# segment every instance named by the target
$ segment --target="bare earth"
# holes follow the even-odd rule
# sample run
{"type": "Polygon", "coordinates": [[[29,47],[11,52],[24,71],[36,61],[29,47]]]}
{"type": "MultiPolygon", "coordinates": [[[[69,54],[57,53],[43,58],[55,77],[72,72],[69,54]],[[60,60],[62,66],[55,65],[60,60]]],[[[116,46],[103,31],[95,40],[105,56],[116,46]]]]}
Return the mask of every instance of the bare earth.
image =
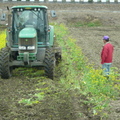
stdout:
{"type": "MultiPolygon", "coordinates": [[[[110,42],[114,45],[114,55],[112,67],[118,67],[116,68],[120,69],[120,21],[120,5],[118,4],[76,4],[68,3],[64,4],[60,3],[61,4],[53,3],[45,3],[44,5],[48,6],[49,10],[55,10],[57,14],[57,19],[54,19],[50,18],[50,22],[63,23],[67,26],[70,32],[70,35],[77,40],[77,43],[83,51],[83,53],[87,58],[89,63],[93,63],[95,68],[97,68],[101,67],[100,60],[100,54],[103,44],[102,37],[107,34],[110,38],[110,42]],[[96,27],[71,27],[70,25],[77,22],[82,21],[96,21],[96,20],[100,21],[102,24],[102,26],[96,27]]],[[[30,88],[31,83],[32,84],[34,85],[36,83],[32,83],[33,81],[30,83],[26,81],[25,82],[21,79],[23,78],[16,77],[11,79],[7,83],[6,79],[4,82],[1,78],[0,81],[0,96],[1,94],[0,103],[0,115],[1,119],[0,120],[9,120],[10,117],[14,120],[22,120],[22,117],[20,118],[19,119],[20,111],[23,115],[21,107],[17,108],[16,101],[14,102],[13,101],[18,99],[20,94],[18,94],[19,92],[18,91],[20,90],[22,95],[23,94],[21,90],[22,89],[23,90],[27,89],[26,86],[28,83],[28,88],[30,88]],[[14,112],[13,116],[10,116],[11,114],[8,113],[11,111],[14,112]],[[7,104],[9,97],[11,97],[14,99],[10,99],[9,104],[7,104]],[[14,111],[11,110],[11,106],[14,106],[14,111]],[[18,79],[19,82],[16,82],[15,79],[18,79]],[[14,117],[14,113],[17,116],[18,117],[14,117]],[[12,79],[13,79],[13,80],[15,84],[12,83],[12,79]],[[14,90],[17,91],[13,94],[14,90]],[[20,85],[24,85],[21,88],[20,85]],[[10,102],[13,102],[12,104],[10,105],[10,102]],[[5,85],[8,84],[8,86],[5,85]]],[[[111,107],[112,114],[109,114],[109,116],[107,120],[120,120],[120,98],[117,98],[119,99],[115,101],[111,101],[111,107]]],[[[78,120],[78,119],[74,117],[72,119],[72,114],[70,119],[70,116],[69,119],[65,119],[65,117],[61,117],[62,119],[55,117],[57,118],[50,119],[46,119],[46,117],[41,118],[41,120],[71,120],[75,119],[78,120]]],[[[36,109],[33,114],[32,112],[33,109],[28,108],[31,110],[31,113],[28,113],[28,111],[26,111],[25,115],[34,115],[35,111],[37,115],[37,107],[35,107],[36,109]]],[[[80,120],[99,120],[99,118],[93,118],[85,117],[87,118],[79,119],[80,120]]],[[[6,10],[5,6],[6,7],[7,5],[12,6],[11,4],[5,4],[7,3],[3,4],[0,4],[1,8],[3,8],[5,12],[6,10]]],[[[40,119],[36,117],[36,119],[24,119],[27,120],[38,120],[40,119]]],[[[43,110],[42,107],[39,111],[41,112],[43,110]]],[[[45,116],[45,111],[43,111],[43,112],[45,116]]],[[[58,113],[62,115],[62,112],[58,113]]],[[[37,82],[37,79],[36,81],[33,82],[37,82]]],[[[50,112],[49,110],[46,111],[50,112]]],[[[72,108],[69,109],[72,110],[72,108]]],[[[65,115],[64,112],[63,115],[65,115]]]]}

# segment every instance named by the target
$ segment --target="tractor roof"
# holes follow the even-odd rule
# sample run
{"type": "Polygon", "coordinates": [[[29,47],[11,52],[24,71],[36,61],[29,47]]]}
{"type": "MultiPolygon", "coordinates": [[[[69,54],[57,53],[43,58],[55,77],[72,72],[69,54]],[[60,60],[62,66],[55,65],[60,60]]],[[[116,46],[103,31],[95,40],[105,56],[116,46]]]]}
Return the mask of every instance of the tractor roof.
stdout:
{"type": "Polygon", "coordinates": [[[12,9],[19,8],[27,8],[25,9],[30,8],[43,8],[47,9],[47,6],[43,6],[35,5],[23,5],[19,6],[13,6],[12,9]]]}

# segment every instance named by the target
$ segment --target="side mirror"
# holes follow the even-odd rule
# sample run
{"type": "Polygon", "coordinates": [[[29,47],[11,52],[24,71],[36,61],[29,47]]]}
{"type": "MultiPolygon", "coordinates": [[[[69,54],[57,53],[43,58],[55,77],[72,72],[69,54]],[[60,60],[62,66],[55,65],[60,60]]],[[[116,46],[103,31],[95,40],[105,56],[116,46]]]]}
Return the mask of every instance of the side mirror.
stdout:
{"type": "Polygon", "coordinates": [[[53,18],[57,17],[56,12],[53,10],[51,10],[51,15],[53,18]]]}
{"type": "Polygon", "coordinates": [[[4,12],[1,16],[1,21],[5,21],[6,19],[6,14],[4,12]]]}

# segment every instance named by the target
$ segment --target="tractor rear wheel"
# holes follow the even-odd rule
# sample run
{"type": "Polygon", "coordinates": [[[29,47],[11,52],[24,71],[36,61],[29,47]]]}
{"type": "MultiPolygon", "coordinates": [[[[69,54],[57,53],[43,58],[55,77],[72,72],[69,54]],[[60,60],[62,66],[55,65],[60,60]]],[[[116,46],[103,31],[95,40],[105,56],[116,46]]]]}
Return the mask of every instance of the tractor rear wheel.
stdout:
{"type": "Polygon", "coordinates": [[[8,47],[3,48],[0,52],[0,72],[1,78],[5,79],[9,79],[11,77],[12,67],[9,66],[10,56],[10,51],[8,47]]]}
{"type": "Polygon", "coordinates": [[[45,62],[45,68],[44,66],[45,72],[45,74],[48,78],[53,79],[54,79],[55,66],[56,60],[55,61],[55,56],[54,52],[52,48],[47,48],[46,50],[44,64],[45,62]]]}

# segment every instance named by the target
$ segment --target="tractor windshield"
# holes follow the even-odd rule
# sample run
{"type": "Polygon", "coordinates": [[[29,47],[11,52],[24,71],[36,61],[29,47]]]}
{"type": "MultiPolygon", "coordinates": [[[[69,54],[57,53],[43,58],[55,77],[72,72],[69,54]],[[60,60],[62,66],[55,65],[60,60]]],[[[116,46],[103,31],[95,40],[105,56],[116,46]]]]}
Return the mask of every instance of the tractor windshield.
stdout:
{"type": "Polygon", "coordinates": [[[43,15],[42,9],[41,11],[31,11],[26,10],[22,11],[16,11],[14,15],[14,25],[16,28],[25,26],[26,25],[33,25],[37,30],[37,25],[39,22],[40,21],[45,21],[42,19],[44,18],[43,15]]]}
{"type": "MultiPolygon", "coordinates": [[[[15,9],[14,11],[13,9],[13,19],[14,17],[12,24],[13,22],[13,38],[14,44],[18,44],[18,35],[20,31],[21,30],[27,26],[29,25],[30,26],[34,27],[37,31],[38,33],[40,30],[41,34],[44,33],[45,27],[44,29],[45,24],[46,24],[44,19],[45,19],[44,9],[41,9],[37,11],[33,10],[22,10],[18,9],[20,10],[15,9]]],[[[37,37],[40,38],[40,36],[37,37]]]]}

